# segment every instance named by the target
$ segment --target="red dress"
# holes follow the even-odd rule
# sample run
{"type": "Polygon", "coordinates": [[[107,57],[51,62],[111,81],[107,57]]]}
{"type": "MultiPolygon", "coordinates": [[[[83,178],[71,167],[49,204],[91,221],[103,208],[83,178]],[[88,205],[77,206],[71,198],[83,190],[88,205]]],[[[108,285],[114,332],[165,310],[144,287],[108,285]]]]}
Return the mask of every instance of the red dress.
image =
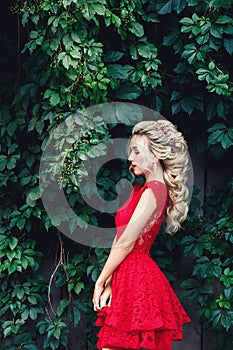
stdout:
{"type": "Polygon", "coordinates": [[[158,181],[151,181],[143,185],[136,185],[126,203],[117,211],[115,220],[117,228],[116,238],[119,238],[130,219],[143,191],[148,187],[152,189],[155,195],[157,203],[157,209],[146,225],[136,241],[133,249],[112,274],[112,299],[111,306],[106,306],[97,313],[98,318],[95,325],[103,327],[99,330],[97,346],[98,349],[107,348],[120,350],[127,349],[172,350],[172,340],[182,340],[182,325],[190,320],[176,296],[168,281],[155,262],[150,256],[150,249],[159,231],[166,208],[167,196],[167,190],[166,185],[158,181]]]}

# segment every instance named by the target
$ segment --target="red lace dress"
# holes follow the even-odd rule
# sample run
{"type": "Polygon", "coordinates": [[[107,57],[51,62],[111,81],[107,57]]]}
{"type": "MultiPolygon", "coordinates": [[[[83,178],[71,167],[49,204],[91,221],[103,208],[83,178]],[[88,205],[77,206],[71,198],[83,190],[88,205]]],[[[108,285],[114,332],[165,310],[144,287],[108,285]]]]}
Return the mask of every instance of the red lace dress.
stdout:
{"type": "Polygon", "coordinates": [[[136,185],[127,201],[118,211],[115,218],[117,229],[116,238],[119,238],[130,219],[143,191],[149,187],[154,191],[157,203],[157,209],[146,225],[136,241],[133,249],[112,274],[112,299],[111,306],[106,306],[97,313],[98,318],[95,325],[103,327],[99,330],[97,346],[98,349],[107,348],[120,350],[131,349],[172,350],[172,340],[182,340],[182,325],[190,320],[176,296],[168,281],[155,262],[150,256],[149,252],[152,244],[158,234],[162,221],[166,207],[167,197],[167,188],[163,183],[156,181],[151,181],[143,185],[136,185]]]}

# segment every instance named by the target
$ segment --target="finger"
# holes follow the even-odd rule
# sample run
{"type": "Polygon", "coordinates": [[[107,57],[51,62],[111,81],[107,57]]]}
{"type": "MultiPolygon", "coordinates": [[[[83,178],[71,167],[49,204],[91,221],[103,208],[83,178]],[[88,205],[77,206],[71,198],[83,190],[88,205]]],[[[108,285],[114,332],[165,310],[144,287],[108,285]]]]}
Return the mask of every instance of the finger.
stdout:
{"type": "Polygon", "coordinates": [[[107,298],[101,298],[100,301],[100,307],[102,308],[107,305],[107,298]]]}
{"type": "Polygon", "coordinates": [[[94,301],[94,303],[97,307],[99,305],[100,301],[101,292],[100,291],[96,291],[94,294],[94,299],[93,297],[94,301]]]}
{"type": "Polygon", "coordinates": [[[94,307],[94,311],[96,311],[100,310],[100,307],[99,306],[95,304],[94,307]]]}
{"type": "Polygon", "coordinates": [[[96,299],[94,304],[97,311],[98,310],[100,309],[100,300],[98,299],[96,299]]]}
{"type": "Polygon", "coordinates": [[[112,297],[112,295],[110,295],[108,305],[109,307],[111,305],[112,297]]]}

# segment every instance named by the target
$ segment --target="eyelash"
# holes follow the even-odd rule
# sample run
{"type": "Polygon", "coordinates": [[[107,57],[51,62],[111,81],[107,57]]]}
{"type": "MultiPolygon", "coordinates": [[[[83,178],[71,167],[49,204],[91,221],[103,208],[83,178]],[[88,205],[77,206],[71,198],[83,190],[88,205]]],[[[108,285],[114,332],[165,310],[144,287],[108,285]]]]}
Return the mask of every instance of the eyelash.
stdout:
{"type": "Polygon", "coordinates": [[[135,151],[131,150],[130,153],[131,155],[132,151],[135,155],[137,155],[141,153],[139,151],[135,151]]]}

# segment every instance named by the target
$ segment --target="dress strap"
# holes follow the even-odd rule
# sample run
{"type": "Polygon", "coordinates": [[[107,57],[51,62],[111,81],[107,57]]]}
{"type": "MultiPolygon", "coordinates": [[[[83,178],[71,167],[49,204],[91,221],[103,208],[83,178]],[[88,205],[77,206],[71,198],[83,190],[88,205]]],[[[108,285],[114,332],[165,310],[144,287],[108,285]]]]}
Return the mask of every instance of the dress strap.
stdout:
{"type": "Polygon", "coordinates": [[[160,209],[160,210],[164,208],[166,206],[168,198],[168,192],[166,184],[162,182],[155,180],[154,180],[146,182],[142,187],[143,192],[146,188],[151,188],[153,191],[156,198],[157,204],[160,209]]]}

